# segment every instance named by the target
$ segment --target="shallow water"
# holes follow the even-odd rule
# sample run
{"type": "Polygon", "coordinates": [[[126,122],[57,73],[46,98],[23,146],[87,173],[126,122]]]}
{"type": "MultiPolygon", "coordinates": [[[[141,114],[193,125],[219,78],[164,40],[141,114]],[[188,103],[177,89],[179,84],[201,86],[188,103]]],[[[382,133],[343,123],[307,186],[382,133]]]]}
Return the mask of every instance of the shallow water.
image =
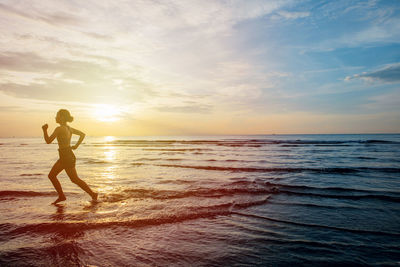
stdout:
{"type": "Polygon", "coordinates": [[[185,265],[208,266],[253,265],[271,266],[295,264],[308,265],[342,264],[359,265],[399,265],[400,258],[400,135],[271,135],[267,136],[146,137],[86,138],[84,144],[76,151],[78,175],[100,194],[98,203],[90,203],[90,197],[69,180],[64,171],[58,176],[68,199],[60,205],[49,205],[58,197],[46,175],[58,157],[56,144],[47,145],[39,138],[14,138],[0,139],[0,266],[78,265],[113,266],[158,266],[185,265]]]}

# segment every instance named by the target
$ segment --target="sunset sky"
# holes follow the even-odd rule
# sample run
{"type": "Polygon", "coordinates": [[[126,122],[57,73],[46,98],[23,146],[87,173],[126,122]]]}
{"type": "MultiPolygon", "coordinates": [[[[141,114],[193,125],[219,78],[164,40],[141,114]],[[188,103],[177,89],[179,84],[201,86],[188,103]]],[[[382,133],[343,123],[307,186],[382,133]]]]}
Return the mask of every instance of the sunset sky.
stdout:
{"type": "Polygon", "coordinates": [[[58,109],[67,107],[75,118],[71,125],[90,135],[186,135],[221,134],[359,133],[377,133],[400,132],[400,1],[392,1],[259,1],[247,0],[239,1],[178,0],[160,1],[142,0],[120,1],[34,1],[0,0],[0,136],[41,136],[41,124],[49,123],[51,129],[56,126],[54,118],[58,109]]]}

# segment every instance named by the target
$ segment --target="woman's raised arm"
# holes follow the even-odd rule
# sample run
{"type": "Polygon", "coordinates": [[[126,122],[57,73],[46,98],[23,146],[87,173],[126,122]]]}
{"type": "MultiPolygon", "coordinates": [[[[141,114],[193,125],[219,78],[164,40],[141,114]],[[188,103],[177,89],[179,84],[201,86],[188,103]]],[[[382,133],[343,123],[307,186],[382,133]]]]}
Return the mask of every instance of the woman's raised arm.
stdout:
{"type": "Polygon", "coordinates": [[[47,144],[53,143],[51,142],[56,138],[58,131],[59,127],[55,128],[55,129],[51,135],[52,136],[48,136],[47,130],[48,128],[48,124],[44,124],[42,127],[43,132],[44,136],[44,138],[47,144]]]}

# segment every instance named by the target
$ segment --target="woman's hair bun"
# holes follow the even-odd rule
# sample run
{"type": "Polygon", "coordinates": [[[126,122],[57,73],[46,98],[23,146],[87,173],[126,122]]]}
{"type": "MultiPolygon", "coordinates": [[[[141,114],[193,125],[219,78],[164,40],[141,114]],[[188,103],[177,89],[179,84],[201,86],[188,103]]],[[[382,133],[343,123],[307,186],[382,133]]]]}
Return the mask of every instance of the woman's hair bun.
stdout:
{"type": "Polygon", "coordinates": [[[61,119],[67,122],[72,122],[73,120],[73,118],[68,110],[64,109],[60,109],[58,112],[59,115],[61,119]]]}

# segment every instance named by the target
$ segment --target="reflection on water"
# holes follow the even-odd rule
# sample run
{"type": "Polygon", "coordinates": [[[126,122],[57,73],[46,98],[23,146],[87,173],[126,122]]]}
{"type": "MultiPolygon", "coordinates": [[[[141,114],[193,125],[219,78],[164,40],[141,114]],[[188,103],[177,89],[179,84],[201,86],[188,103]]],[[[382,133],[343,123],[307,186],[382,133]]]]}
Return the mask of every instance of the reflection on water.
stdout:
{"type": "Polygon", "coordinates": [[[102,170],[102,174],[101,174],[104,179],[104,182],[107,183],[112,183],[113,181],[116,177],[116,166],[107,166],[102,170]]]}
{"type": "Polygon", "coordinates": [[[111,162],[113,162],[116,158],[116,152],[115,147],[111,147],[113,146],[109,147],[105,147],[106,150],[104,152],[104,156],[106,161],[111,162]]]}
{"type": "MultiPolygon", "coordinates": [[[[102,181],[106,184],[100,188],[99,187],[99,192],[103,194],[106,194],[114,189],[114,185],[116,177],[116,165],[113,165],[109,166],[105,166],[101,172],[102,181]]],[[[106,161],[109,162],[115,162],[116,158],[117,151],[116,151],[115,147],[111,146],[109,147],[104,147],[104,151],[103,153],[106,161]]],[[[109,136],[105,139],[110,141],[114,140],[113,137],[109,136]]]]}
{"type": "Polygon", "coordinates": [[[100,203],[101,202],[95,201],[90,201],[90,203],[89,204],[84,206],[83,210],[88,211],[94,213],[96,213],[99,207],[100,203]]]}
{"type": "Polygon", "coordinates": [[[112,165],[113,166],[108,166],[104,167],[101,171],[101,178],[99,178],[103,181],[101,187],[100,187],[97,189],[100,195],[106,195],[115,190],[116,182],[116,166],[112,165]]]}
{"type": "Polygon", "coordinates": [[[51,219],[55,221],[63,221],[65,217],[65,212],[66,208],[65,208],[64,204],[60,204],[59,203],[55,204],[52,204],[56,207],[56,211],[51,217],[51,219]]]}

